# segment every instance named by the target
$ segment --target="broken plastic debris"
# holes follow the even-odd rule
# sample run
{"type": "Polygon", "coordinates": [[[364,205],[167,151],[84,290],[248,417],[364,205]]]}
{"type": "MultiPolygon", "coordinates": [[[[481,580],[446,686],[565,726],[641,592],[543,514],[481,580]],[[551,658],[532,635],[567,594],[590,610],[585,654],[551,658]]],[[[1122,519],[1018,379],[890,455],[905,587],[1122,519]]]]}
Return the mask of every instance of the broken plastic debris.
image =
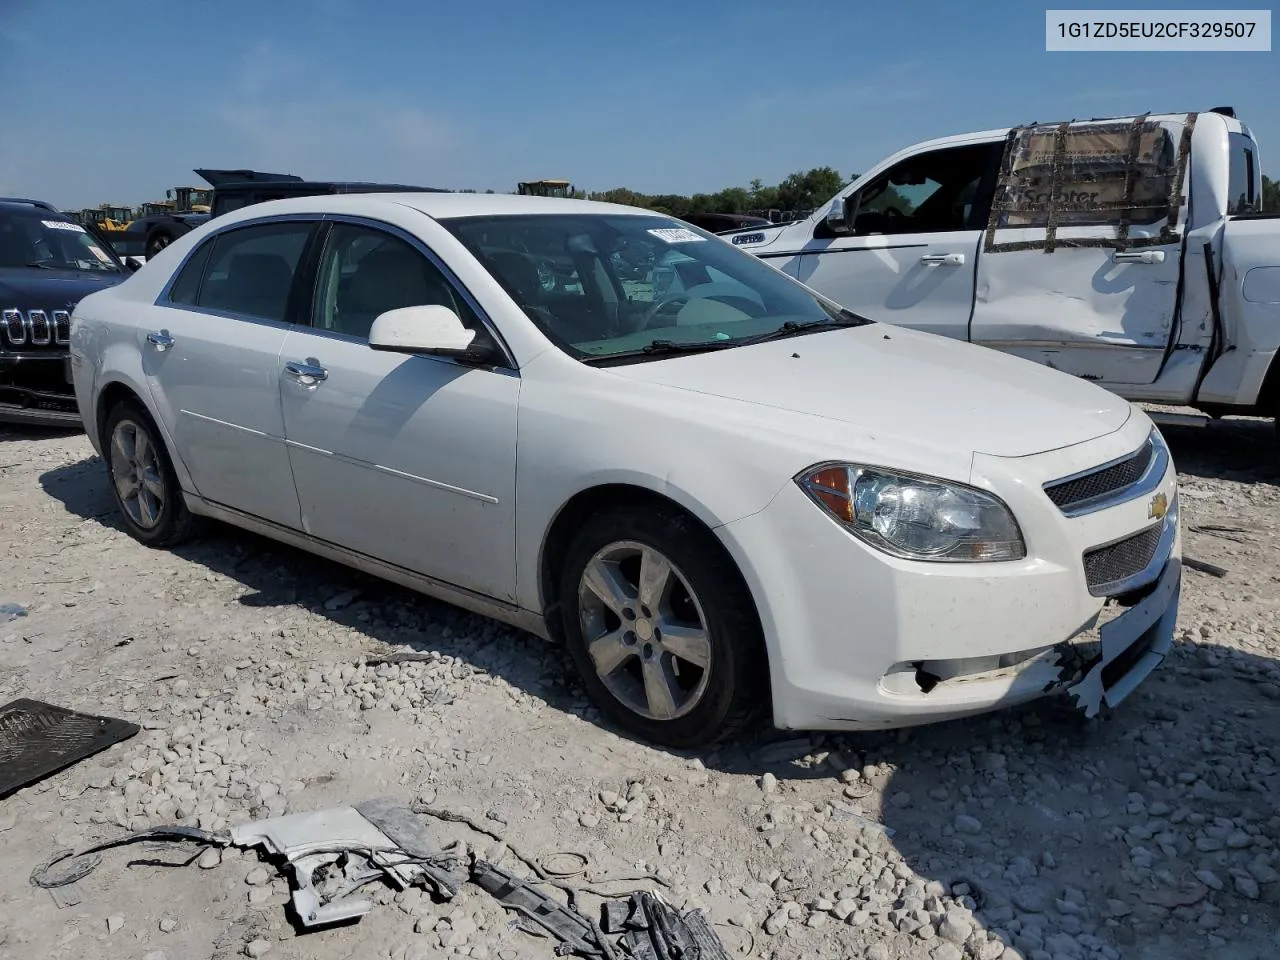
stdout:
{"type": "Polygon", "coordinates": [[[370,882],[385,879],[401,890],[419,884],[431,886],[444,900],[455,896],[461,882],[456,860],[434,846],[422,825],[405,809],[388,800],[374,800],[360,806],[286,815],[232,827],[231,843],[243,848],[260,847],[266,852],[285,858],[292,876],[292,900],[300,922],[305,927],[326,925],[362,917],[372,909],[372,900],[355,894],[370,882]]]}
{"type": "MultiPolygon", "coordinates": [[[[578,888],[554,879],[535,863],[530,867],[541,879],[527,881],[471,854],[465,866],[460,854],[437,848],[415,812],[387,799],[374,799],[358,805],[283,816],[236,826],[222,834],[181,826],[168,826],[132,833],[78,852],[63,849],[35,869],[30,878],[32,885],[52,890],[61,905],[77,904],[80,898],[67,888],[99,866],[101,851],[141,841],[187,841],[215,847],[260,848],[266,855],[283,858],[292,880],[292,901],[301,926],[308,928],[359,918],[372,909],[372,900],[357,893],[368,884],[383,879],[402,890],[418,884],[444,899],[452,899],[467,878],[490,894],[501,904],[558,940],[557,955],[575,954],[595,960],[729,960],[729,955],[700,910],[681,915],[654,894],[643,890],[623,900],[605,896],[603,927],[581,913],[576,904],[578,888]],[[567,906],[535,888],[544,882],[569,893],[567,906]],[[612,944],[609,934],[627,933],[620,944],[612,944]]],[[[430,810],[431,815],[478,828],[468,816],[443,810],[430,810]]],[[[133,863],[179,866],[197,862],[194,856],[181,865],[151,860],[133,863]]],[[[531,865],[504,839],[507,850],[531,865]]],[[[585,870],[585,855],[565,854],[581,862],[585,870]]]]}
{"type": "MultiPolygon", "coordinates": [[[[729,960],[729,955],[700,910],[694,908],[682,916],[653,893],[640,892],[632,895],[629,904],[629,914],[623,922],[628,931],[622,941],[623,948],[637,960],[683,960],[690,957],[699,960],[729,960]]],[[[607,919],[616,919],[618,912],[615,907],[611,915],[606,911],[607,919]]]]}
{"type": "Polygon", "coordinates": [[[9,622],[28,615],[27,609],[20,604],[12,603],[4,603],[0,605],[0,622],[9,622]]]}
{"type": "Polygon", "coordinates": [[[471,879],[508,909],[516,912],[548,931],[570,951],[581,956],[594,957],[604,956],[605,951],[598,943],[594,928],[582,915],[552,899],[514,875],[488,862],[477,859],[473,865],[471,879]]]}

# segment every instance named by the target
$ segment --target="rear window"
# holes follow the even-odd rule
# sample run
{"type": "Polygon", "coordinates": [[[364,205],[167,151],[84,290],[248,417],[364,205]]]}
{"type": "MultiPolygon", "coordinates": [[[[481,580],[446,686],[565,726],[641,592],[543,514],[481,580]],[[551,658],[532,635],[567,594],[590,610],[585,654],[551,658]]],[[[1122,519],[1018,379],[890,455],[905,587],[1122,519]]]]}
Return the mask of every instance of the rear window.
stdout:
{"type": "Polygon", "coordinates": [[[1175,190],[1179,156],[1174,136],[1177,129],[1159,121],[1146,121],[1137,127],[1128,120],[1071,124],[1061,136],[1057,123],[1019,129],[1012,145],[1007,169],[1002,173],[997,226],[1011,228],[1046,227],[1051,210],[1058,226],[1088,226],[1114,224],[1126,213],[1131,224],[1152,225],[1170,216],[1170,195],[1175,190]]]}
{"type": "Polygon", "coordinates": [[[1261,212],[1259,174],[1254,141],[1240,133],[1232,133],[1229,137],[1229,185],[1227,213],[1232,215],[1261,212]]]}

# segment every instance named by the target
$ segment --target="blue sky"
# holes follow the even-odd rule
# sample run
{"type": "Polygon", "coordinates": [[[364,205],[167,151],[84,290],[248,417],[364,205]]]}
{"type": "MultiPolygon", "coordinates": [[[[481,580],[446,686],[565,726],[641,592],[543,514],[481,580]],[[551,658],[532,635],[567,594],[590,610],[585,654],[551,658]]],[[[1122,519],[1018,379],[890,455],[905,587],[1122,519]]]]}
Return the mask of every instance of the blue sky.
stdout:
{"type": "Polygon", "coordinates": [[[162,198],[165,187],[198,182],[192,167],[250,167],[319,178],[374,179],[455,188],[514,190],[517,180],[564,176],[586,190],[625,186],[647,192],[711,191],[829,163],[847,176],[914,140],[1029,121],[1234,106],[1261,142],[1264,173],[1280,178],[1280,53],[1045,53],[1043,3],[821,0],[647,0],[441,2],[434,0],[0,0],[0,193],[39,196],[66,208],[162,198]]]}

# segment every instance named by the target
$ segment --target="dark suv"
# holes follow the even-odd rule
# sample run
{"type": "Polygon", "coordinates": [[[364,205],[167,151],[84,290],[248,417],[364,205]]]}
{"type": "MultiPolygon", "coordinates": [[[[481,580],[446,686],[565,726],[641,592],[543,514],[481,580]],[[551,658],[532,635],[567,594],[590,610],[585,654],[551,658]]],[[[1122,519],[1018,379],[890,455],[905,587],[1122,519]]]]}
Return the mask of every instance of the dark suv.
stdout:
{"type": "Polygon", "coordinates": [[[131,273],[102,237],[44,201],[0,197],[0,421],[80,428],[81,423],[71,381],[68,350],[71,312],[83,296],[123,281],[131,273]]]}

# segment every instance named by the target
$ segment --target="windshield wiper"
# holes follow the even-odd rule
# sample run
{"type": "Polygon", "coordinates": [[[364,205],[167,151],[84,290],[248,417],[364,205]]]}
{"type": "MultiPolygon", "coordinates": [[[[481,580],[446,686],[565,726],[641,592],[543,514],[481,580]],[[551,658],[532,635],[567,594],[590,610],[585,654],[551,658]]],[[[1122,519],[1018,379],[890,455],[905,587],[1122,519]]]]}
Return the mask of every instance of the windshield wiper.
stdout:
{"type": "Polygon", "coordinates": [[[739,345],[741,341],[725,339],[694,341],[676,341],[668,339],[655,339],[640,348],[617,353],[584,358],[585,362],[593,364],[606,364],[618,360],[686,353],[709,352],[739,345]]]}
{"type": "Polygon", "coordinates": [[[811,330],[852,327],[865,325],[871,321],[843,310],[840,317],[809,321],[786,321],[779,328],[757,336],[737,341],[737,345],[748,345],[783,338],[811,330]]]}
{"type": "Polygon", "coordinates": [[[736,341],[723,339],[685,342],[675,341],[668,339],[655,339],[638,351],[647,355],[690,352],[699,352],[724,348],[728,346],[738,345],[736,341]]]}
{"type": "Polygon", "coordinates": [[[33,268],[37,268],[49,270],[57,269],[49,264],[48,260],[36,260],[34,261],[28,261],[25,266],[33,268]]]}

